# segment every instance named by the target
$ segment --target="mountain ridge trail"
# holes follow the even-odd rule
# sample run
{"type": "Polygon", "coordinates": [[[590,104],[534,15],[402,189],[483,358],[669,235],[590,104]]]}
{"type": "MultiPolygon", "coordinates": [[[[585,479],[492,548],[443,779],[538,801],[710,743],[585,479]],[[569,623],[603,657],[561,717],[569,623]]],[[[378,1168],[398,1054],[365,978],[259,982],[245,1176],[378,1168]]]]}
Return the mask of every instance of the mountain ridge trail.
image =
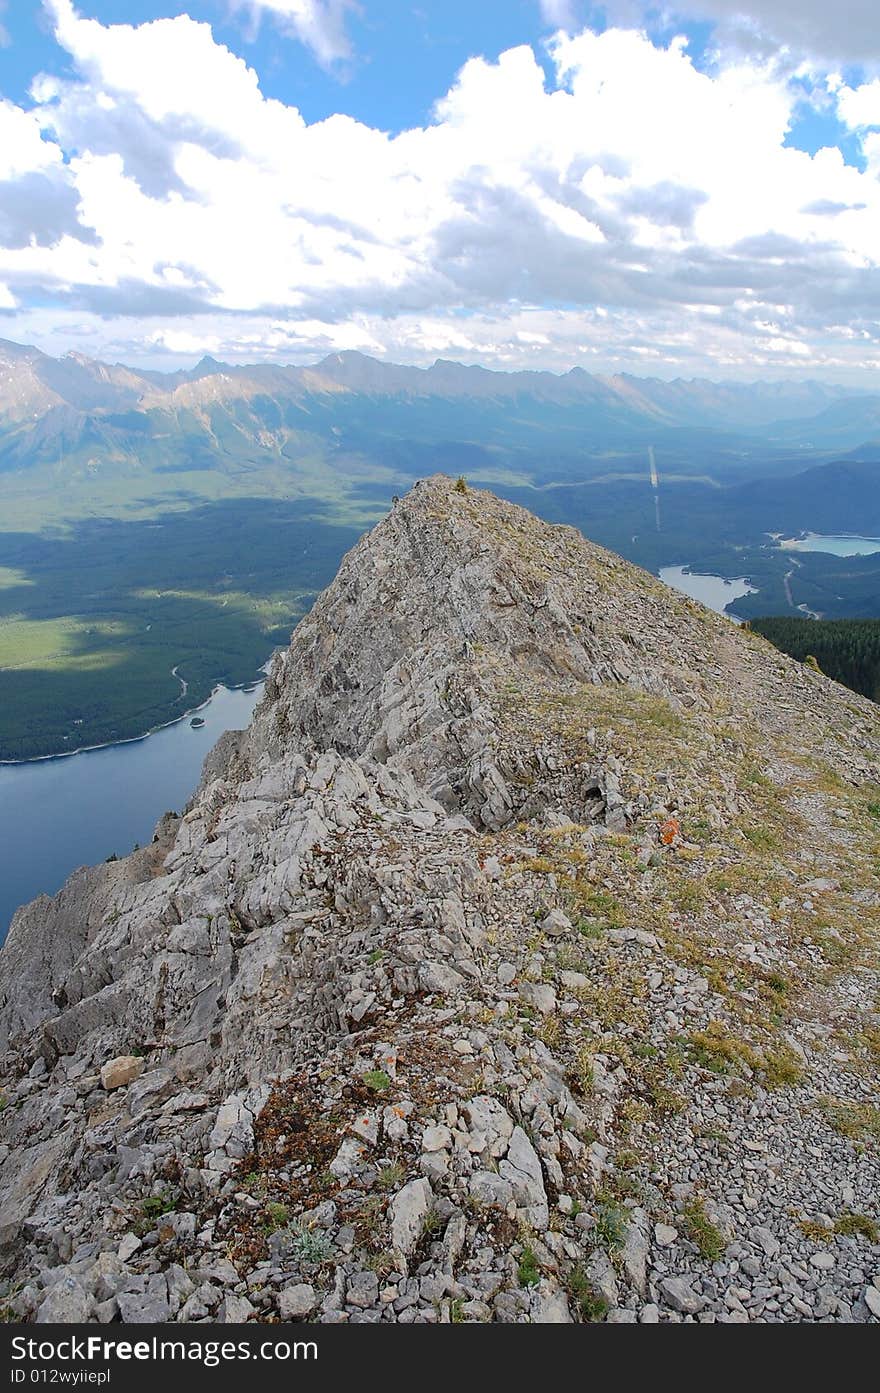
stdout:
{"type": "Polygon", "coordinates": [[[419,482],[355,548],[274,661],[250,728],[222,736],[182,817],[165,816],[151,845],[116,863],[77,872],[59,894],[20,909],[0,956],[0,1253],[9,1319],[32,1321],[631,1322],[874,1321],[880,1316],[880,1097],[880,720],[876,707],[565,527],[550,525],[499,499],[437,475],[419,482]]]}

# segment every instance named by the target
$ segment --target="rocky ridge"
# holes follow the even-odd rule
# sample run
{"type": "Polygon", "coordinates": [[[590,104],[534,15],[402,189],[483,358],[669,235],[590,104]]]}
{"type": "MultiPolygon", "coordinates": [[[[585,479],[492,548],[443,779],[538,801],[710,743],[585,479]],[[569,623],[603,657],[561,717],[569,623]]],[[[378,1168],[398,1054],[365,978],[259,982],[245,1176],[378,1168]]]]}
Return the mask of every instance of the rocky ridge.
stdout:
{"type": "Polygon", "coordinates": [[[10,1320],[185,1321],[870,1321],[880,1316],[878,913],[880,902],[880,724],[874,707],[580,537],[491,497],[436,478],[420,483],[352,552],[274,666],[251,728],[221,741],[183,818],[165,817],[151,846],[120,862],[75,874],[59,895],[19,910],[0,960],[2,1259],[10,1320]]]}

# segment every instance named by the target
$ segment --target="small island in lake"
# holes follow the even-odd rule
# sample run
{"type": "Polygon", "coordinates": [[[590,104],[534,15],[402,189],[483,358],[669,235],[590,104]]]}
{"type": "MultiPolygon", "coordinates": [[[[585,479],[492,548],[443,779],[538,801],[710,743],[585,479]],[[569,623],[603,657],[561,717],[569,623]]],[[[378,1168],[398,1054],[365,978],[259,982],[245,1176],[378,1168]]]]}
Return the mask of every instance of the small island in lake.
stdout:
{"type": "Polygon", "coordinates": [[[203,728],[206,723],[204,719],[198,716],[194,716],[190,722],[190,726],[194,729],[203,728]]]}

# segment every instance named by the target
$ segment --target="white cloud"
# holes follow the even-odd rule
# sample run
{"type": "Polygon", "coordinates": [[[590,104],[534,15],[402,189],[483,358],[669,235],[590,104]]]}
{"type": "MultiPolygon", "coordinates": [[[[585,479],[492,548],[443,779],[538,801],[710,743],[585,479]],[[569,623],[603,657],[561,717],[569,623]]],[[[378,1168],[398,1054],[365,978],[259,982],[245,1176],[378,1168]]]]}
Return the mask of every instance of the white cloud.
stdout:
{"type": "MultiPolygon", "coordinates": [[[[557,78],[550,87],[531,47],[511,48],[495,62],[472,58],[435,108],[433,123],[393,138],[341,114],[309,126],[296,108],[263,97],[256,72],[213,38],[210,28],[185,16],[111,27],[80,16],[68,0],[51,0],[57,35],[78,76],[34,83],[35,111],[0,104],[0,153],[21,210],[42,208],[23,181],[41,178],[46,209],[42,236],[28,230],[23,210],[7,236],[0,221],[0,278],[22,307],[33,297],[56,308],[16,312],[17,336],[54,337],[74,324],[118,356],[187,352],[186,344],[210,343],[216,355],[293,355],[353,346],[418,360],[431,353],[484,359],[500,364],[619,366],[659,353],[663,362],[697,370],[701,358],[733,372],[765,364],[868,365],[880,356],[879,139],[863,133],[868,172],[846,165],[837,148],[810,155],[783,145],[801,91],[772,60],[739,55],[709,74],[695,68],[681,39],[660,47],[634,29],[557,35],[550,50],[557,78]]],[[[873,87],[839,87],[833,98],[852,125],[871,107],[873,87]]]]}
{"type": "Polygon", "coordinates": [[[548,25],[558,29],[569,29],[575,26],[575,7],[574,0],[539,0],[540,9],[543,20],[548,25]]]}
{"type": "Polygon", "coordinates": [[[346,15],[358,7],[354,0],[230,0],[235,8],[245,7],[258,14],[266,12],[277,21],[282,31],[287,32],[310,48],[320,63],[327,67],[351,57],[351,46],[346,30],[346,15]]]}
{"type": "Polygon", "coordinates": [[[57,146],[42,140],[39,117],[31,112],[26,112],[0,96],[0,180],[10,180],[31,172],[42,171],[60,166],[62,162],[61,152],[57,146]]]}
{"type": "Polygon", "coordinates": [[[137,25],[123,24],[106,25],[78,14],[71,0],[45,0],[54,21],[56,39],[73,60],[82,80],[78,82],[39,77],[33,88],[49,127],[54,126],[60,143],[85,148],[100,137],[101,129],[111,128],[121,107],[129,107],[131,119],[143,118],[163,129],[167,145],[191,136],[207,146],[230,148],[246,147],[256,152],[293,137],[305,125],[296,109],[262,97],[256,72],[228,49],[215,42],[210,27],[184,15],[137,25]],[[57,121],[53,114],[52,102],[57,102],[57,121]]]}
{"type": "Polygon", "coordinates": [[[837,88],[838,112],[842,120],[850,127],[854,129],[873,127],[880,127],[880,79],[876,79],[871,82],[863,84],[854,89],[844,86],[837,88]]]}

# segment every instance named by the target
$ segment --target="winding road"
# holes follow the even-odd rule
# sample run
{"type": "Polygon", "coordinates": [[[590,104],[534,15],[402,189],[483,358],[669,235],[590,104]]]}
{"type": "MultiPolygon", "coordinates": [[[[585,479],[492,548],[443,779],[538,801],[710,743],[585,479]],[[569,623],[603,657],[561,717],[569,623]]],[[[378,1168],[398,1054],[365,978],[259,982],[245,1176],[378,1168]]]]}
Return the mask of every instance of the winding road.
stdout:
{"type": "Polygon", "coordinates": [[[787,602],[790,608],[801,612],[806,616],[818,620],[822,617],[820,613],[811,610],[804,604],[796,605],[793,599],[790,582],[790,579],[796,569],[799,569],[801,563],[794,558],[791,558],[792,564],[790,568],[783,578],[783,583],[787,602]]]}

